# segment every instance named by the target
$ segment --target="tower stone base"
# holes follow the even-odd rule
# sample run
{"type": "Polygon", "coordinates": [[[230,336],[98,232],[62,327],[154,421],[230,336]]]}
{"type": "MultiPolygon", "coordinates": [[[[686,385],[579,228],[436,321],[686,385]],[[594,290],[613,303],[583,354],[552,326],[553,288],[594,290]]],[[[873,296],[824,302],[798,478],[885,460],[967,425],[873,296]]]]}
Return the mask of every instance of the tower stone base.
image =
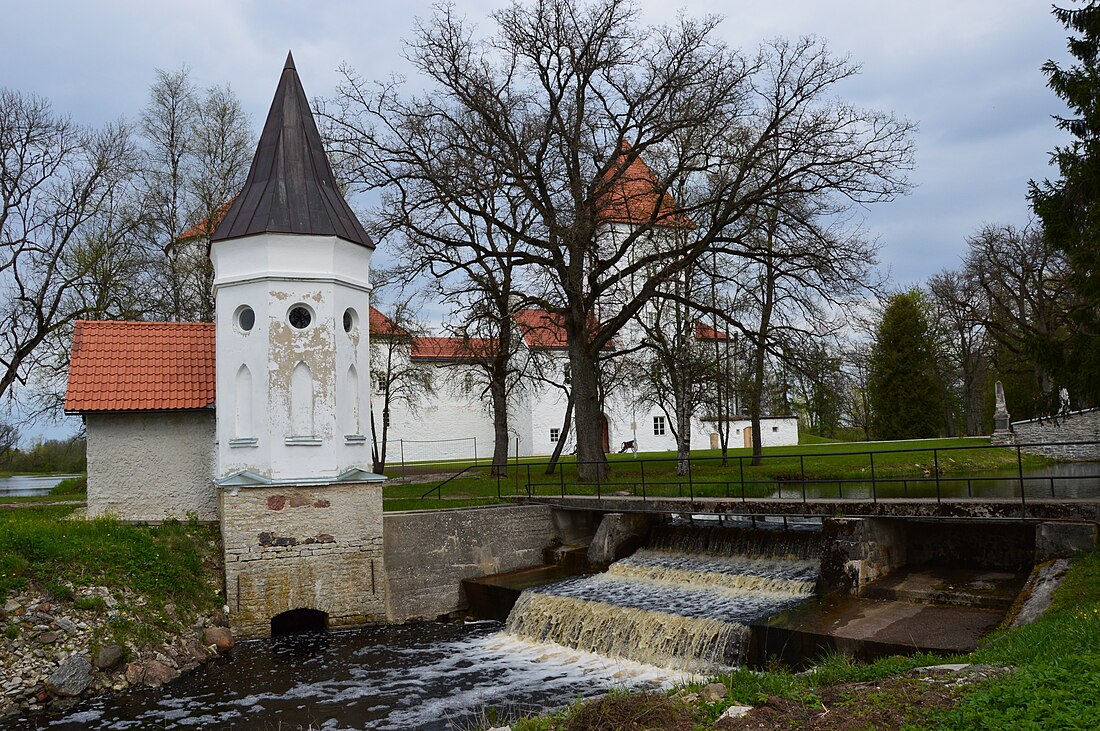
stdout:
{"type": "Polygon", "coordinates": [[[326,613],[329,627],[385,622],[385,589],[383,555],[382,486],[376,482],[333,485],[245,487],[219,490],[221,530],[223,539],[230,626],[239,638],[269,637],[271,618],[294,609],[311,609],[326,613]]]}

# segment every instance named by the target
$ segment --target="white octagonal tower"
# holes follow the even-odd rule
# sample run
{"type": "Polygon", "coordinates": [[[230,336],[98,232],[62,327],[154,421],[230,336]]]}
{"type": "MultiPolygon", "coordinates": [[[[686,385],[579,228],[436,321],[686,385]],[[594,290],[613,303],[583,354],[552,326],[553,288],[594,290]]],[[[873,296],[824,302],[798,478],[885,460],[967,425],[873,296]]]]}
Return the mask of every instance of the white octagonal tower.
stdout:
{"type": "Polygon", "coordinates": [[[273,484],[318,484],[383,479],[369,472],[369,349],[368,345],[369,267],[373,244],[338,189],[292,58],[288,56],[246,183],[211,238],[217,330],[217,483],[224,487],[273,484]]]}

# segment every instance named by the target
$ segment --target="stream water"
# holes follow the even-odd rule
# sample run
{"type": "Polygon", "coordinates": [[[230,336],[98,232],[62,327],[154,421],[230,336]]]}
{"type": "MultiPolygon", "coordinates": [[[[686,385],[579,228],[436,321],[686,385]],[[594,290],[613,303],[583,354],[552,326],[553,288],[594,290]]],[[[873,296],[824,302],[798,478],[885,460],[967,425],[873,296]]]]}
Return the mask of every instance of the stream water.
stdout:
{"type": "Polygon", "coordinates": [[[48,494],[51,489],[64,479],[79,475],[50,475],[46,476],[34,475],[20,475],[0,479],[0,497],[23,496],[36,496],[48,494]]]}
{"type": "Polygon", "coordinates": [[[667,527],[658,531],[646,549],[612,565],[607,573],[570,579],[523,592],[506,623],[425,623],[296,636],[240,643],[229,656],[160,689],[143,689],[80,703],[61,717],[38,721],[50,729],[226,728],[297,729],[463,729],[479,720],[501,722],[518,714],[536,712],[619,687],[667,686],[690,675],[731,668],[742,663],[748,624],[807,599],[816,585],[816,534],[709,527],[667,527]]]}

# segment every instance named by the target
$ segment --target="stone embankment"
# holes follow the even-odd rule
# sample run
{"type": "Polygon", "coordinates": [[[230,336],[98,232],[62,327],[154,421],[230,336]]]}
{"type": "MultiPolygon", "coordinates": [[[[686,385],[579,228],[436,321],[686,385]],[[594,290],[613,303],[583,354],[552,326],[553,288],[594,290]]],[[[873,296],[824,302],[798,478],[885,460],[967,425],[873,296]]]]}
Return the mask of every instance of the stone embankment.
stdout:
{"type": "Polygon", "coordinates": [[[60,601],[41,591],[29,591],[10,595],[0,610],[0,718],[23,713],[42,713],[69,707],[82,698],[142,685],[155,687],[171,681],[233,647],[233,639],[221,609],[203,617],[180,617],[172,604],[163,609],[179,629],[164,635],[155,646],[141,646],[136,642],[116,644],[103,641],[107,623],[128,620],[127,606],[143,605],[142,598],[123,588],[121,603],[106,586],[73,588],[73,601],[60,601]]]}

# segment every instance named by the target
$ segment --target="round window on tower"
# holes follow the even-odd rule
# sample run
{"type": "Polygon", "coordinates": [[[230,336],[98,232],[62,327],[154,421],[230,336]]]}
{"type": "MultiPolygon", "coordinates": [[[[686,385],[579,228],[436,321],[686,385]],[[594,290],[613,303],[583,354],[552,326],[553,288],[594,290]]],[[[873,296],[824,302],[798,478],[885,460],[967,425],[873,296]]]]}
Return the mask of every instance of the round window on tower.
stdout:
{"type": "Polygon", "coordinates": [[[248,332],[252,330],[255,325],[256,319],[254,310],[250,307],[246,305],[238,308],[235,319],[237,325],[242,332],[248,332]]]}
{"type": "Polygon", "coordinates": [[[288,322],[296,329],[302,330],[306,328],[311,324],[313,317],[311,310],[305,304],[297,304],[288,311],[288,322]]]}
{"type": "Polygon", "coordinates": [[[354,309],[348,307],[343,314],[343,327],[345,331],[350,334],[354,333],[358,327],[358,316],[354,309]]]}

